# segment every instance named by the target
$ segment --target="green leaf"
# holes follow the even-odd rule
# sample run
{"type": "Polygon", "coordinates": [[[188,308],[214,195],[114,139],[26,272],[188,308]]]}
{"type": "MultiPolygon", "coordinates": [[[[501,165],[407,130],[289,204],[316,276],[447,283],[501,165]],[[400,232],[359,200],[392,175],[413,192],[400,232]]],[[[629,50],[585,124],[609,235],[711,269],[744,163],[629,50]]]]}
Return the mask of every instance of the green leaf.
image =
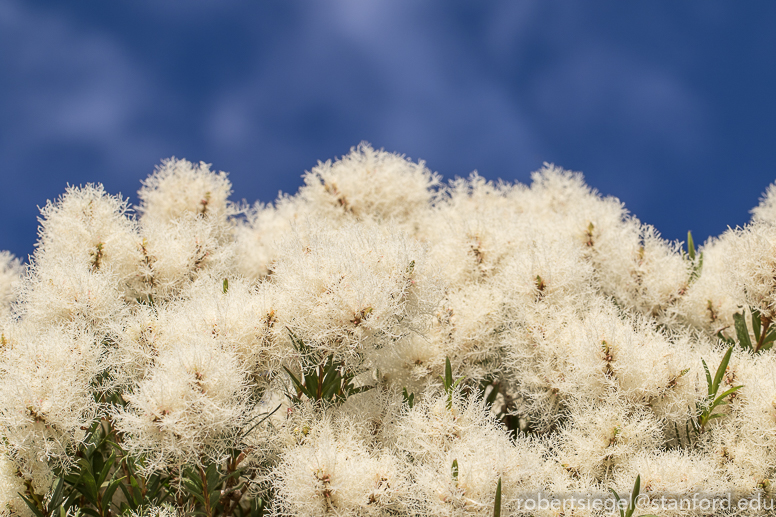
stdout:
{"type": "Polygon", "coordinates": [[[752,349],[752,345],[746,323],[744,316],[740,313],[735,313],[733,316],[736,333],[739,342],[742,347],[746,349],[752,349]]]}
{"type": "Polygon", "coordinates": [[[501,490],[502,492],[501,485],[502,481],[500,476],[499,478],[496,490],[494,505],[494,510],[493,517],[500,517],[501,513],[502,497],[501,490]]]}
{"type": "Polygon", "coordinates": [[[696,280],[701,276],[703,268],[703,253],[701,252],[698,256],[698,260],[691,276],[690,281],[692,282],[696,280]]]}
{"type": "Polygon", "coordinates": [[[466,377],[464,376],[457,379],[452,386],[450,391],[454,391],[462,381],[464,381],[466,377]]]}
{"type": "Polygon", "coordinates": [[[212,484],[218,481],[219,477],[218,466],[214,462],[207,467],[206,472],[206,478],[209,484],[212,484]]]}
{"type": "Polygon", "coordinates": [[[264,513],[265,501],[261,498],[256,498],[251,501],[250,517],[263,517],[264,513]]]}
{"type": "Polygon", "coordinates": [[[631,500],[628,509],[627,517],[631,517],[636,508],[636,504],[640,491],[640,473],[636,479],[633,490],[631,494],[631,500]]]}
{"type": "Polygon", "coordinates": [[[688,249],[688,255],[691,261],[694,261],[696,256],[694,242],[692,236],[691,231],[688,231],[687,245],[688,249]]]}
{"type": "Polygon", "coordinates": [[[103,494],[102,501],[102,508],[107,509],[109,508],[114,495],[116,491],[122,483],[123,478],[119,478],[110,483],[106,488],[103,494]]]}
{"type": "Polygon", "coordinates": [[[714,395],[714,391],[713,393],[712,388],[713,383],[712,381],[710,372],[708,367],[704,360],[702,358],[702,362],[705,372],[707,383],[708,396],[711,397],[714,395]]]}
{"type": "Polygon", "coordinates": [[[714,379],[713,386],[713,394],[716,395],[720,385],[723,377],[725,373],[733,351],[733,346],[729,347],[718,368],[714,379]]]}
{"type": "MultiPolygon", "coordinates": [[[[609,491],[615,496],[615,504],[618,508],[619,506],[619,502],[621,499],[617,492],[613,489],[609,487],[609,491]]],[[[621,517],[625,517],[625,515],[622,509],[619,509],[620,515],[621,517]]]]}
{"type": "Polygon", "coordinates": [[[186,477],[181,480],[183,486],[189,494],[193,496],[199,500],[203,505],[205,502],[203,491],[203,487],[201,485],[201,480],[191,477],[186,477]]]}
{"type": "Polygon", "coordinates": [[[190,492],[190,496],[191,495],[195,498],[204,506],[206,503],[204,496],[202,494],[194,492],[190,492]]]}
{"type": "Polygon", "coordinates": [[[727,404],[727,402],[722,402],[722,400],[739,389],[743,387],[743,385],[739,385],[731,388],[726,391],[715,399],[711,407],[719,406],[717,405],[727,404]]]}
{"type": "Polygon", "coordinates": [[[81,507],[81,511],[85,514],[86,514],[92,517],[102,517],[97,511],[91,508],[83,507],[81,507]]]}
{"type": "Polygon", "coordinates": [[[374,388],[374,386],[359,386],[361,387],[356,387],[348,389],[348,395],[352,395],[361,393],[365,392],[374,388]]]}
{"type": "Polygon", "coordinates": [[[733,339],[725,337],[722,333],[722,331],[719,331],[716,336],[719,340],[729,345],[734,345],[737,343],[733,339]]]}
{"type": "Polygon", "coordinates": [[[43,513],[40,510],[34,502],[33,500],[29,499],[24,495],[20,493],[18,493],[18,494],[27,505],[33,512],[37,517],[44,517],[43,513]]]}
{"type": "Polygon", "coordinates": [[[49,506],[53,508],[57,507],[61,507],[64,501],[63,495],[64,481],[65,481],[63,477],[60,477],[52,494],[50,499],[49,506]]]}
{"type": "Polygon", "coordinates": [[[459,468],[457,460],[458,459],[454,459],[452,463],[451,471],[454,482],[457,486],[458,480],[459,468]]]}
{"type": "Polygon", "coordinates": [[[750,307],[751,320],[752,324],[752,328],[755,336],[755,339],[758,343],[760,341],[761,333],[761,323],[760,314],[756,307],[750,307]]]}
{"type": "MultiPolygon", "coordinates": [[[[134,510],[139,506],[139,502],[134,497],[136,492],[130,491],[128,487],[124,484],[120,482],[119,487],[123,493],[128,503],[131,503],[132,506],[130,508],[134,510]]],[[[123,506],[127,503],[122,503],[122,508],[123,506]]],[[[124,510],[122,509],[121,513],[124,513],[124,510]]]]}
{"type": "Polygon", "coordinates": [[[453,385],[453,380],[451,364],[449,358],[450,357],[446,357],[445,370],[445,375],[443,380],[444,386],[445,391],[450,392],[453,385]]]}
{"type": "Polygon", "coordinates": [[[403,389],[403,393],[404,401],[408,406],[411,410],[413,408],[414,404],[414,393],[409,393],[408,395],[407,389],[405,386],[403,389]]]}
{"type": "Polygon", "coordinates": [[[296,377],[289,369],[283,366],[283,368],[289,376],[297,389],[298,393],[304,394],[311,398],[315,397],[311,397],[306,388],[296,377]]]}
{"type": "Polygon", "coordinates": [[[88,499],[91,504],[96,505],[99,497],[99,490],[93,476],[88,472],[84,472],[81,478],[83,482],[82,484],[76,485],[76,489],[88,499]]]}
{"type": "Polygon", "coordinates": [[[112,454],[104,464],[101,471],[98,475],[96,482],[97,486],[102,486],[105,481],[110,473],[112,467],[116,459],[115,454],[112,454]]]}
{"type": "Polygon", "coordinates": [[[224,278],[223,282],[223,286],[222,288],[223,294],[226,294],[228,291],[229,287],[229,283],[227,278],[224,278]]]}

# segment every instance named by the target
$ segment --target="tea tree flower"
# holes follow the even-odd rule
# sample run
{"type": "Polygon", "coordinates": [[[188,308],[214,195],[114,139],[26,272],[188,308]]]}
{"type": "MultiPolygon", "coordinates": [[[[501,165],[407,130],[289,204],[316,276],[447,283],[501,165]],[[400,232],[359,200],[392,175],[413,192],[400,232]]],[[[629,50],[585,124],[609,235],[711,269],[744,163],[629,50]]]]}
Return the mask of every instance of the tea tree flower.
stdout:
{"type": "Polygon", "coordinates": [[[400,155],[374,150],[369,144],[362,143],[341,160],[321,162],[304,176],[305,185],[300,189],[299,196],[322,216],[328,219],[336,219],[345,216],[361,219],[366,218],[375,219],[380,222],[406,224],[414,220],[418,213],[427,208],[433,195],[433,189],[440,184],[439,176],[429,171],[423,162],[414,163],[400,155]]]}
{"type": "MultiPolygon", "coordinates": [[[[233,202],[227,174],[186,160],[166,159],[141,186],[137,208],[97,184],[71,188],[42,209],[38,244],[27,265],[0,252],[0,516],[114,516],[173,517],[195,514],[214,517],[318,515],[365,516],[567,515],[571,510],[523,506],[532,495],[594,497],[629,492],[638,478],[642,496],[708,491],[749,498],[776,497],[776,369],[775,186],[770,186],[746,227],[732,229],[700,245],[670,241],[628,212],[622,203],[587,186],[582,175],[546,163],[526,185],[487,181],[476,174],[445,183],[422,163],[363,144],[340,159],[319,163],[306,172],[300,191],[251,208],[233,202]]],[[[576,507],[573,515],[602,515],[597,509],[576,507]]],[[[686,515],[664,507],[657,515],[686,515]]]]}
{"type": "Polygon", "coordinates": [[[31,513],[24,502],[19,496],[20,493],[25,493],[25,488],[24,481],[15,463],[8,457],[6,451],[0,452],[0,515],[6,516],[21,515],[28,517],[31,513]]]}
{"type": "Polygon", "coordinates": [[[560,464],[571,472],[591,477],[600,481],[611,477],[620,465],[627,461],[640,450],[652,450],[659,446],[661,439],[661,427],[658,418],[646,411],[630,411],[627,405],[613,397],[600,404],[578,403],[571,407],[569,423],[562,430],[558,438],[557,458],[560,464]]]}
{"type": "Polygon", "coordinates": [[[224,172],[215,173],[210,170],[210,166],[204,163],[196,164],[183,160],[172,159],[164,161],[148,179],[143,182],[143,186],[137,194],[142,203],[139,208],[143,221],[152,220],[161,223],[171,222],[183,218],[193,218],[200,217],[213,220],[224,225],[228,217],[234,213],[234,208],[228,200],[232,188],[224,172]]]}
{"type": "Polygon", "coordinates": [[[239,440],[240,432],[249,417],[246,376],[235,356],[217,345],[201,341],[183,344],[160,355],[151,371],[133,390],[122,396],[128,403],[126,408],[116,408],[114,415],[118,430],[125,435],[124,446],[133,455],[145,457],[148,471],[179,469],[188,464],[201,466],[205,461],[223,461],[228,449],[239,440]]]}
{"type": "Polygon", "coordinates": [[[401,463],[388,452],[373,451],[361,441],[351,425],[346,422],[333,423],[325,416],[314,427],[301,431],[300,443],[286,450],[275,472],[275,485],[278,492],[278,515],[325,515],[332,514],[385,515],[389,510],[404,511],[400,498],[408,488],[401,463]]]}
{"type": "Polygon", "coordinates": [[[0,317],[4,317],[9,313],[11,304],[16,297],[16,292],[22,272],[20,261],[7,252],[0,252],[0,317]]]}
{"type": "Polygon", "coordinates": [[[9,454],[19,462],[18,466],[24,475],[33,477],[33,482],[40,482],[32,475],[48,465],[68,470],[75,462],[74,451],[86,437],[86,431],[100,411],[100,407],[94,403],[94,393],[99,376],[104,371],[103,352],[94,341],[94,335],[87,330],[66,326],[40,330],[28,325],[22,325],[11,332],[4,347],[2,364],[0,371],[0,399],[4,402],[0,411],[0,431],[9,454]]]}
{"type": "Polygon", "coordinates": [[[304,232],[310,237],[287,240],[273,268],[273,283],[281,294],[279,301],[285,324],[309,346],[327,353],[353,358],[365,349],[382,346],[420,329],[424,324],[423,317],[428,315],[440,296],[433,270],[427,262],[423,248],[412,240],[383,228],[349,225],[334,231],[319,227],[313,232],[304,232]]]}
{"type": "Polygon", "coordinates": [[[141,258],[138,246],[140,241],[136,223],[129,215],[130,209],[126,200],[106,193],[101,185],[88,185],[81,188],[69,187],[64,195],[55,202],[49,202],[41,211],[39,238],[35,259],[36,268],[43,271],[51,261],[58,262],[66,257],[79,264],[86,263],[92,271],[108,271],[115,276],[118,284],[126,290],[126,284],[134,280],[141,258]]]}

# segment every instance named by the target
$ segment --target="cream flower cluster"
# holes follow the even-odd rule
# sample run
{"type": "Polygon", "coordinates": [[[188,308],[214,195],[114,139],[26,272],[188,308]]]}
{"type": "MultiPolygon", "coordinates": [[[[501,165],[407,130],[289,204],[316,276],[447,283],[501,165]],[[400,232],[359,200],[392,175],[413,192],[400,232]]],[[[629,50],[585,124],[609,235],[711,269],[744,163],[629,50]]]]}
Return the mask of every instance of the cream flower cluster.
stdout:
{"type": "MultiPolygon", "coordinates": [[[[444,183],[423,164],[361,144],[340,160],[320,163],[304,175],[304,185],[296,195],[281,195],[274,204],[248,207],[233,203],[227,174],[184,160],[168,159],[142,184],[137,208],[99,186],[72,187],[42,209],[38,244],[28,264],[0,252],[0,515],[33,515],[21,496],[43,508],[64,476],[81,473],[96,428],[107,430],[116,457],[109,480],[127,479],[130,466],[145,483],[160,479],[169,497],[131,506],[131,491],[116,490],[105,503],[135,515],[246,515],[258,506],[275,516],[444,516],[493,515],[498,482],[502,515],[604,515],[603,510],[526,509],[520,502],[531,495],[629,493],[639,475],[642,495],[732,494],[733,499],[776,494],[776,360],[767,338],[776,326],[776,185],[770,186],[747,227],[729,230],[696,250],[662,238],[656,229],[632,216],[619,201],[588,188],[581,175],[546,164],[527,185],[489,182],[477,175],[444,183]],[[188,497],[192,471],[206,484],[210,471],[226,475],[214,501],[188,497]],[[732,345],[731,359],[719,378],[719,393],[735,388],[708,419],[708,383],[732,345]]],[[[713,515],[713,510],[657,508],[656,515],[713,515]]],[[[767,510],[746,510],[739,515],[768,515],[767,510]]]]}

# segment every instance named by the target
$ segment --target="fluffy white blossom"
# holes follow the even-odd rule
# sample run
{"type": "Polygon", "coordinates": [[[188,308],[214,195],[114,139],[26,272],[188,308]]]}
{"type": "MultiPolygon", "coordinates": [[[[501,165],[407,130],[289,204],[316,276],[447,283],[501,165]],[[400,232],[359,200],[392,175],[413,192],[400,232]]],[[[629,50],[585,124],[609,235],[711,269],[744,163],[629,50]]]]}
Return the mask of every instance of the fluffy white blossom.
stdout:
{"type": "Polygon", "coordinates": [[[521,438],[513,442],[505,431],[485,408],[482,400],[476,396],[466,398],[458,391],[450,393],[430,393],[420,401],[398,421],[397,448],[409,455],[415,489],[409,493],[410,506],[419,515],[492,515],[496,487],[500,477],[502,481],[502,507],[508,515],[518,494],[545,489],[549,484],[548,472],[552,470],[546,468],[540,444],[521,438]]]}
{"type": "Polygon", "coordinates": [[[387,451],[373,450],[360,439],[360,433],[355,429],[359,424],[354,422],[342,421],[333,424],[327,416],[312,427],[298,431],[299,443],[285,450],[274,473],[278,499],[277,515],[299,516],[336,515],[386,515],[389,510],[404,511],[403,499],[410,488],[407,482],[405,468],[400,460],[387,451]]]}
{"type": "Polygon", "coordinates": [[[620,465],[642,450],[653,450],[661,445],[661,429],[659,420],[650,412],[631,407],[622,401],[610,397],[601,404],[577,403],[571,407],[569,422],[559,433],[557,453],[558,463],[573,474],[591,477],[600,481],[611,477],[620,465]]]}
{"type": "MultiPolygon", "coordinates": [[[[736,498],[776,497],[776,282],[776,187],[770,186],[746,227],[729,230],[698,247],[662,239],[657,229],[631,215],[618,199],[600,196],[580,175],[546,163],[528,185],[489,182],[476,174],[445,183],[422,163],[362,144],[342,158],[312,166],[299,191],[249,209],[232,202],[227,174],[184,160],[165,160],[141,186],[137,208],[97,184],[71,188],[42,209],[38,244],[27,265],[0,252],[0,517],[32,514],[17,494],[23,492],[43,508],[64,476],[64,489],[84,494],[85,472],[109,466],[98,492],[120,483],[109,511],[140,517],[290,515],[386,516],[493,515],[500,480],[502,515],[607,516],[606,509],[526,508],[526,497],[594,496],[613,503],[609,488],[626,495],[639,477],[643,496],[733,493],[736,498]],[[89,432],[99,423],[107,441],[89,432]]],[[[78,496],[54,514],[107,513],[78,496]]],[[[711,514],[645,506],[636,512],[670,516],[711,514]]]]}
{"type": "Polygon", "coordinates": [[[45,271],[49,263],[69,259],[78,264],[87,263],[91,271],[108,270],[116,277],[116,282],[123,291],[136,280],[141,259],[139,235],[136,222],[128,215],[130,210],[127,201],[119,196],[112,196],[106,193],[101,185],[88,185],[82,188],[69,187],[64,195],[55,202],[49,202],[41,211],[39,238],[35,259],[36,269],[45,271]]]}
{"type": "MultiPolygon", "coordinates": [[[[691,502],[692,494],[699,494],[703,497],[724,497],[728,488],[722,480],[722,476],[718,466],[707,456],[693,452],[687,452],[678,450],[668,451],[641,452],[631,459],[626,466],[617,472],[617,491],[624,496],[632,491],[635,478],[640,475],[641,495],[649,497],[650,503],[657,503],[661,497],[672,498],[689,497],[691,502]]],[[[672,516],[709,515],[708,510],[704,511],[699,504],[694,508],[689,508],[689,501],[685,500],[685,507],[680,509],[679,504],[672,505],[667,503],[657,507],[656,515],[662,516],[672,516]]],[[[636,512],[644,512],[653,510],[644,502],[636,512]]]]}
{"type": "Polygon", "coordinates": [[[299,194],[320,216],[333,219],[348,216],[359,219],[373,219],[381,222],[408,225],[415,220],[418,212],[426,208],[433,195],[433,190],[440,182],[439,176],[429,171],[423,162],[414,163],[402,156],[375,149],[363,142],[340,160],[321,162],[304,176],[305,185],[301,188],[299,194]]]}
{"type": "Polygon", "coordinates": [[[215,173],[210,170],[210,166],[204,163],[196,164],[183,160],[172,159],[164,161],[149,178],[145,180],[138,194],[141,204],[139,208],[143,220],[153,220],[160,223],[171,222],[178,219],[202,217],[215,220],[223,224],[228,216],[234,214],[234,208],[228,200],[232,188],[224,172],[215,173]]]}
{"type": "Polygon", "coordinates": [[[768,186],[765,192],[760,199],[759,205],[751,210],[753,222],[762,222],[770,224],[776,223],[776,183],[773,183],[768,186]]]}
{"type": "Polygon", "coordinates": [[[115,319],[120,317],[126,310],[124,298],[117,282],[117,277],[108,270],[93,270],[88,262],[67,257],[54,257],[41,267],[35,264],[29,268],[21,283],[19,301],[13,308],[16,315],[38,325],[74,324],[78,326],[88,326],[103,332],[115,319]]]}
{"type": "Polygon", "coordinates": [[[776,227],[766,224],[753,224],[737,232],[735,241],[736,253],[729,256],[727,266],[733,274],[737,286],[742,293],[744,302],[749,306],[759,309],[766,318],[776,318],[776,280],[773,273],[776,266],[776,227]]]}
{"type": "Polygon", "coordinates": [[[10,311],[10,306],[16,297],[19,282],[22,272],[20,261],[7,252],[0,252],[0,317],[4,317],[8,315],[10,311]]]}
{"type": "MultiPolygon", "coordinates": [[[[0,412],[0,431],[11,454],[21,462],[22,471],[29,476],[49,464],[67,469],[75,462],[74,449],[85,439],[86,431],[98,413],[100,407],[94,403],[95,390],[105,366],[102,360],[104,352],[100,344],[95,342],[93,333],[73,327],[52,327],[46,330],[39,330],[27,324],[14,327],[5,339],[0,367],[0,398],[3,402],[0,412]]],[[[34,483],[41,481],[33,476],[34,483]]]]}
{"type": "Polygon", "coordinates": [[[15,462],[8,456],[5,450],[0,450],[0,514],[4,517],[20,516],[29,517],[32,513],[24,502],[19,496],[27,491],[24,478],[15,462]]]}
{"type": "Polygon", "coordinates": [[[733,314],[739,312],[743,299],[740,288],[736,280],[736,264],[730,264],[732,257],[740,257],[740,249],[738,245],[738,235],[736,231],[729,230],[716,238],[711,238],[697,251],[703,255],[703,262],[701,274],[689,287],[677,304],[676,310],[680,319],[713,336],[721,331],[729,337],[736,337],[733,328],[733,314]]]}
{"type": "Polygon", "coordinates": [[[146,470],[180,469],[187,464],[200,465],[207,461],[223,461],[228,449],[238,443],[243,425],[251,419],[246,374],[234,354],[213,343],[201,339],[191,342],[181,342],[175,347],[160,354],[145,378],[134,389],[122,395],[128,404],[125,408],[116,408],[114,415],[117,427],[125,436],[124,445],[131,454],[146,457],[146,470]]]}
{"type": "Polygon", "coordinates": [[[424,324],[423,318],[429,315],[441,296],[433,266],[427,262],[423,247],[416,242],[387,228],[349,225],[333,231],[321,226],[302,232],[308,237],[299,236],[284,243],[280,254],[272,269],[272,282],[277,287],[279,307],[283,323],[300,339],[310,346],[323,351],[343,356],[354,356],[371,347],[388,346],[394,341],[421,329],[424,324]]]}

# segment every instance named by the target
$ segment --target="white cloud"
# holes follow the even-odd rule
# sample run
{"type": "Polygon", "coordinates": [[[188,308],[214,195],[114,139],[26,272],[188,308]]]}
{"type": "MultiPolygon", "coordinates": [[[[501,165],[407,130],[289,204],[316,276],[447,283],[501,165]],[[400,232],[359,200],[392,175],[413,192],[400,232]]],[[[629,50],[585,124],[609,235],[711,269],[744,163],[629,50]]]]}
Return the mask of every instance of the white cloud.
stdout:
{"type": "Polygon", "coordinates": [[[11,0],[4,3],[0,15],[0,47],[9,50],[0,54],[0,64],[5,76],[3,109],[7,114],[3,126],[16,128],[0,141],[0,153],[8,160],[21,160],[40,149],[42,144],[58,143],[87,145],[105,154],[110,162],[132,161],[138,150],[148,145],[134,126],[138,116],[150,109],[149,98],[157,93],[143,71],[110,35],[89,30],[66,17],[52,14],[11,0]]]}

